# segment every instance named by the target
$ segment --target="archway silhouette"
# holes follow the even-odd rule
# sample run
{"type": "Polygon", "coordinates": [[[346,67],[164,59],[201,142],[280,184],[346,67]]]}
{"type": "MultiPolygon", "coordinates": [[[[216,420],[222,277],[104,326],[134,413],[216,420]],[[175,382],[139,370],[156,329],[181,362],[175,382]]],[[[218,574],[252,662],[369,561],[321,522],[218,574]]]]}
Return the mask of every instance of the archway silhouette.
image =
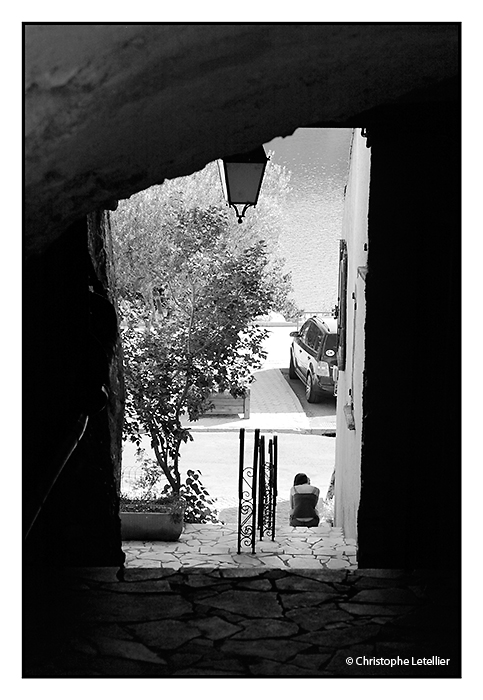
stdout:
{"type": "MultiPolygon", "coordinates": [[[[369,25],[236,25],[26,25],[25,235],[24,300],[25,475],[28,493],[39,498],[78,436],[75,425],[86,411],[94,416],[59,481],[26,557],[56,560],[63,556],[52,544],[54,534],[76,543],[72,561],[104,565],[119,563],[120,539],[116,508],[116,490],[122,385],[115,324],[108,304],[95,309],[87,303],[90,285],[109,301],[109,258],[106,211],[116,206],[116,200],[168,178],[192,172],[215,158],[248,149],[302,126],[366,126],[373,154],[369,222],[371,272],[367,282],[366,361],[363,483],[359,523],[361,563],[367,566],[422,565],[426,560],[425,536],[433,542],[433,562],[447,563],[446,547],[437,541],[444,524],[445,481],[458,481],[458,436],[445,435],[440,443],[438,415],[410,398],[410,381],[401,370],[407,360],[401,338],[401,323],[410,308],[412,337],[425,338],[423,365],[434,405],[442,405],[446,395],[440,379],[447,366],[439,352],[438,334],[448,314],[458,317],[459,203],[459,107],[458,24],[369,25]],[[105,346],[100,354],[89,342],[90,323],[103,329],[105,346]],[[111,388],[107,411],[102,412],[100,389],[106,382],[111,388]],[[411,533],[408,523],[419,523],[426,535],[411,533]],[[84,504],[82,526],[75,512],[84,504]]],[[[453,407],[450,422],[458,424],[458,407],[453,407]]],[[[458,552],[459,537],[454,533],[451,546],[458,552]]]]}

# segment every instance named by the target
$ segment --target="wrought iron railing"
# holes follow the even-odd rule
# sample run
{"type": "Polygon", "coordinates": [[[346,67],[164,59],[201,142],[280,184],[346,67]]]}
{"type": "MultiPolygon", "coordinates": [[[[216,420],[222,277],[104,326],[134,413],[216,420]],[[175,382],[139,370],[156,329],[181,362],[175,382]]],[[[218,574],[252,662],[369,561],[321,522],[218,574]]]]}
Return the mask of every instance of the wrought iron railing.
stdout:
{"type": "Polygon", "coordinates": [[[256,535],[258,529],[260,541],[266,534],[274,540],[275,536],[276,504],[277,494],[277,468],[278,452],[277,435],[268,441],[268,460],[267,457],[265,436],[260,435],[260,430],[256,429],[254,433],[253,456],[251,464],[245,465],[245,429],[240,429],[239,461],[238,554],[243,546],[248,547],[255,553],[256,535]]]}

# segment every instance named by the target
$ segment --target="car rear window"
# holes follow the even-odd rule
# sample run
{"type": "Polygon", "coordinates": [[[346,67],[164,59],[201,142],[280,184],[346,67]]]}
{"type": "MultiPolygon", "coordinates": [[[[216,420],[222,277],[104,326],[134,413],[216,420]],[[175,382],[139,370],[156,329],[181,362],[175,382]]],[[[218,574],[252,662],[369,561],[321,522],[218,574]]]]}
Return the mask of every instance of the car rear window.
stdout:
{"type": "Polygon", "coordinates": [[[324,350],[325,353],[327,350],[331,350],[335,352],[337,349],[337,334],[329,334],[326,339],[324,350]]]}

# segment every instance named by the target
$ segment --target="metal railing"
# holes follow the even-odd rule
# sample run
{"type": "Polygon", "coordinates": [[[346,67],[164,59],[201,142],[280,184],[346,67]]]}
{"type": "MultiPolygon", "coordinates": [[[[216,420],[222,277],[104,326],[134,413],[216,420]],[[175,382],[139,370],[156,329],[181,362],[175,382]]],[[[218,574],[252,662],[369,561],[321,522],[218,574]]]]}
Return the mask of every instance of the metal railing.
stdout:
{"type": "Polygon", "coordinates": [[[239,438],[240,442],[239,449],[238,529],[238,554],[243,546],[250,547],[252,553],[255,553],[257,529],[261,541],[266,533],[274,540],[275,532],[277,488],[278,442],[276,435],[268,441],[268,456],[266,452],[265,436],[260,435],[260,430],[256,429],[254,435],[253,454],[252,463],[245,466],[245,429],[240,429],[239,438]]]}

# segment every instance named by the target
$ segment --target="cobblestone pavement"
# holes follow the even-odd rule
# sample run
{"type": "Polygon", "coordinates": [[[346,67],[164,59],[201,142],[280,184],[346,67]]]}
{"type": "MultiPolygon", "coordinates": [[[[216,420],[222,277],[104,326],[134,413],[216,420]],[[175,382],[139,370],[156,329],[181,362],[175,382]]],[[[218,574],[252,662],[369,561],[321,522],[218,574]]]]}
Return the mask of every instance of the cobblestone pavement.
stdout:
{"type": "Polygon", "coordinates": [[[125,568],[123,581],[117,568],[54,570],[25,572],[24,657],[23,678],[80,678],[237,677],[248,678],[317,677],[460,678],[459,577],[447,572],[411,572],[388,570],[275,569],[270,567],[166,569],[156,568],[125,568]]]}
{"type": "Polygon", "coordinates": [[[320,570],[353,569],[357,567],[355,540],[344,538],[341,528],[332,527],[322,522],[317,528],[295,528],[285,525],[277,527],[274,540],[266,536],[261,541],[257,535],[255,554],[252,554],[250,545],[243,545],[238,555],[238,536],[236,524],[187,524],[178,542],[123,542],[123,549],[126,554],[126,567],[156,567],[177,569],[184,568],[250,568],[309,569],[320,570]]]}

